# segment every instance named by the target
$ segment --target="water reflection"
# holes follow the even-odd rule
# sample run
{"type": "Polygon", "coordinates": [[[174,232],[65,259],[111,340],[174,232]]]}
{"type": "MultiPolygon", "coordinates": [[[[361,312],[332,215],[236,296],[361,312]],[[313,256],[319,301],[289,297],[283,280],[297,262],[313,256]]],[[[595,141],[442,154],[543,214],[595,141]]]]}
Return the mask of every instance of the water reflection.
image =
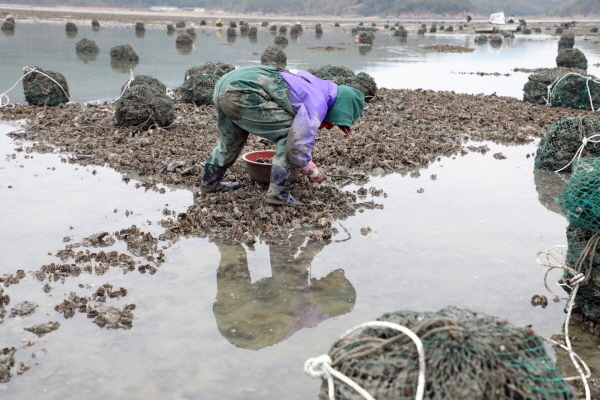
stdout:
{"type": "Polygon", "coordinates": [[[193,45],[176,45],[176,48],[179,54],[182,55],[188,55],[192,52],[193,48],[193,45]]]}
{"type": "Polygon", "coordinates": [[[538,196],[539,202],[546,208],[551,211],[561,215],[564,215],[561,208],[556,199],[564,188],[568,175],[561,175],[552,171],[534,169],[534,182],[538,196]]]}
{"type": "Polygon", "coordinates": [[[143,39],[145,36],[145,31],[137,30],[136,31],[136,37],[139,39],[143,39]]]}
{"type": "Polygon", "coordinates": [[[305,240],[304,235],[295,235],[290,239],[291,245],[271,245],[269,249],[272,276],[252,282],[249,271],[246,251],[243,245],[216,241],[221,257],[217,275],[217,294],[213,309],[219,331],[232,344],[241,348],[255,350],[279,343],[305,327],[314,327],[324,320],[350,312],[354,306],[356,298],[356,291],[341,269],[334,270],[324,277],[319,279],[309,277],[312,260],[328,242],[310,240],[302,247],[305,240]]]}
{"type": "Polygon", "coordinates": [[[9,37],[13,37],[15,33],[15,30],[13,29],[1,29],[2,33],[6,36],[9,37]]]}
{"type": "Polygon", "coordinates": [[[76,52],[77,58],[82,61],[86,64],[89,62],[96,61],[97,57],[98,57],[98,53],[80,52],[76,52]]]}
{"type": "Polygon", "coordinates": [[[227,41],[230,45],[231,44],[235,43],[237,36],[238,35],[234,35],[232,36],[228,35],[227,37],[227,41]]]}
{"type": "Polygon", "coordinates": [[[113,71],[119,73],[130,73],[130,70],[133,70],[137,66],[139,62],[137,61],[120,61],[112,59],[111,60],[110,64],[113,71]]]}
{"type": "Polygon", "coordinates": [[[370,53],[372,49],[372,46],[370,45],[360,45],[359,47],[358,45],[359,54],[362,55],[366,55],[370,53]]]}
{"type": "Polygon", "coordinates": [[[78,32],[76,31],[71,30],[67,30],[66,32],[66,36],[69,38],[74,38],[76,37],[78,32]]]}

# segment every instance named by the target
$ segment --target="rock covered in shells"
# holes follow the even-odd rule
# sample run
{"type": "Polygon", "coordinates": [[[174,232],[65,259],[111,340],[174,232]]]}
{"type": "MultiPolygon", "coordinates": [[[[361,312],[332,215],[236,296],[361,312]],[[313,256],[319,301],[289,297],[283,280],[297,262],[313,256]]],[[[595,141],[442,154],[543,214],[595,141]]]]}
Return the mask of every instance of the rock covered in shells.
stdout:
{"type": "Polygon", "coordinates": [[[31,327],[25,328],[23,329],[26,331],[32,332],[33,333],[40,337],[46,334],[56,330],[60,327],[60,323],[55,321],[49,321],[51,322],[40,324],[38,324],[31,327]]]}

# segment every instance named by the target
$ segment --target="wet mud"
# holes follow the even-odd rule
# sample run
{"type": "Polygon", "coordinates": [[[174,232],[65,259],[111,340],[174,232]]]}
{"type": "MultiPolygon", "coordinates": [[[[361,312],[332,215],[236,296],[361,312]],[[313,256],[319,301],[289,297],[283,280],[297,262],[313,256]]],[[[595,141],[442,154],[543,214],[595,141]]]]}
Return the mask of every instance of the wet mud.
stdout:
{"type": "MultiPolygon", "coordinates": [[[[398,90],[380,89],[375,99],[366,105],[363,115],[356,123],[349,139],[336,130],[320,130],[313,154],[315,163],[323,168],[328,179],[322,184],[312,184],[302,178],[291,186],[293,196],[307,205],[302,208],[274,207],[263,202],[266,185],[250,179],[240,158],[228,172],[224,180],[240,181],[242,188],[231,193],[199,194],[205,159],[218,142],[215,107],[209,105],[197,106],[181,102],[175,102],[176,121],[168,128],[155,127],[145,130],[134,127],[123,128],[115,125],[113,104],[70,104],[57,107],[41,107],[21,106],[0,109],[0,119],[26,121],[21,129],[9,134],[21,144],[14,149],[18,152],[54,151],[61,154],[63,162],[91,166],[109,166],[122,173],[124,181],[135,175],[147,189],[158,190],[158,184],[185,186],[195,193],[194,203],[184,214],[165,209],[160,223],[166,231],[157,238],[144,237],[140,232],[122,232],[129,246],[141,257],[154,252],[155,261],[160,262],[161,255],[156,246],[159,240],[172,240],[182,235],[226,237],[239,242],[252,243],[257,240],[273,243],[284,239],[289,229],[311,229],[326,237],[334,233],[330,223],[369,209],[382,208],[372,199],[367,201],[355,192],[343,189],[349,184],[366,185],[370,176],[396,172],[405,174],[426,166],[441,156],[461,155],[471,151],[481,152],[481,148],[466,141],[490,141],[515,144],[528,143],[544,135],[546,126],[568,116],[583,115],[588,112],[528,104],[508,97],[460,94],[422,90],[398,90]],[[23,146],[23,141],[36,143],[36,146],[23,146]]],[[[272,143],[251,134],[244,151],[273,149],[272,143]]],[[[88,240],[99,245],[108,238],[106,233],[100,233],[88,240]]],[[[52,271],[40,271],[55,274],[74,273],[63,266],[52,271]]],[[[64,252],[71,252],[78,245],[72,244],[64,252]]]]}
{"type": "MultiPolygon", "coordinates": [[[[43,283],[42,290],[49,295],[61,283],[84,274],[104,275],[113,267],[124,273],[154,274],[165,260],[164,249],[183,236],[209,237],[220,248],[245,243],[250,246],[259,240],[271,245],[290,244],[290,231],[302,232],[317,249],[339,232],[334,223],[360,212],[384,208],[377,199],[388,196],[383,190],[369,185],[369,176],[393,173],[414,174],[442,156],[460,156],[471,152],[488,153],[489,147],[472,143],[484,140],[507,144],[528,143],[545,135],[546,126],[565,118],[590,112],[524,103],[514,98],[416,90],[390,90],[380,88],[354,127],[349,139],[336,129],[319,131],[313,156],[316,164],[323,168],[328,179],[322,185],[311,184],[304,177],[291,186],[292,196],[306,204],[304,208],[278,207],[262,202],[267,185],[251,181],[240,158],[229,171],[225,180],[239,180],[243,188],[233,192],[202,195],[199,191],[205,159],[218,142],[215,107],[209,105],[197,106],[179,101],[174,104],[176,118],[171,126],[146,129],[116,126],[114,104],[68,104],[57,107],[20,106],[0,108],[0,120],[24,120],[23,128],[9,134],[15,141],[14,152],[60,154],[62,162],[87,166],[108,166],[120,172],[126,182],[135,177],[146,190],[165,191],[157,185],[184,186],[194,193],[194,203],[183,213],[164,208],[160,225],[164,230],[156,236],[132,226],[116,232],[100,232],[75,242],[71,236],[64,237],[65,247],[54,254],[57,260],[31,272],[32,277],[43,283]],[[109,250],[116,242],[126,243],[127,253],[109,250]],[[358,189],[345,189],[350,184],[359,185],[358,189]]],[[[84,316],[102,329],[132,329],[136,304],[127,304],[128,289],[107,283],[95,288],[80,283],[78,293],[72,292],[54,309],[66,319],[84,316]],[[120,307],[106,305],[110,298],[123,302],[120,307]]],[[[311,311],[329,292],[339,292],[337,285],[346,288],[348,298],[354,303],[352,291],[338,270],[322,280],[301,281],[284,287],[294,294],[307,326],[313,323],[311,311]]],[[[9,311],[11,317],[27,317],[39,306],[28,301],[20,302],[8,311],[10,296],[2,289],[18,283],[28,275],[21,270],[0,277],[0,325],[9,311]]],[[[252,302],[226,303],[224,295],[214,313],[221,317],[219,328],[228,333],[237,322],[232,311],[252,302]]],[[[16,347],[0,349],[0,382],[7,382],[14,372],[16,347]]],[[[221,265],[217,277],[224,286],[248,274],[221,265]]],[[[22,328],[40,337],[61,327],[58,321],[22,328]]],[[[244,151],[274,149],[272,143],[251,135],[244,151]]],[[[94,15],[105,25],[130,22],[131,17],[94,15]]],[[[475,49],[458,46],[429,46],[428,51],[465,52],[475,49]]],[[[226,338],[242,347],[247,345],[247,337],[232,333],[226,338]]],[[[163,24],[154,17],[140,17],[149,26],[163,24]]],[[[255,290],[249,284],[242,292],[249,301],[255,290]]],[[[339,52],[346,48],[328,46],[314,49],[339,52]]],[[[336,308],[334,316],[349,312],[351,306],[336,308]]],[[[531,304],[545,307],[547,299],[540,297],[531,304]]],[[[25,373],[30,367],[21,361],[17,374],[25,373]]],[[[597,335],[600,328],[587,324],[586,329],[597,335]]],[[[373,232],[369,226],[359,230],[365,236],[373,232]]],[[[515,69],[514,72],[536,72],[540,70],[515,69]]],[[[497,152],[492,156],[500,160],[506,157],[497,152]]],[[[24,348],[35,343],[24,339],[24,348]]],[[[265,345],[276,339],[267,337],[265,345]]]]}
{"type": "Polygon", "coordinates": [[[431,51],[449,53],[467,53],[475,51],[475,49],[473,48],[461,46],[451,45],[432,45],[430,46],[424,46],[423,49],[431,51]]]}

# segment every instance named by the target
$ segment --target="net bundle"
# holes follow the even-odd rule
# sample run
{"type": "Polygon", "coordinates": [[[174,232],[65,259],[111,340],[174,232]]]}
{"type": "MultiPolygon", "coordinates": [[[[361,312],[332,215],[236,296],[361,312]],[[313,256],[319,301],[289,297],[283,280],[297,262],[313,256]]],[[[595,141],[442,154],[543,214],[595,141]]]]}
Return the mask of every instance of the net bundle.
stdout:
{"type": "Polygon", "coordinates": [[[99,53],[99,48],[95,42],[95,41],[86,38],[82,38],[76,45],[76,52],[78,53],[91,54],[95,54],[99,53]]]}
{"type": "Polygon", "coordinates": [[[5,20],[0,27],[1,30],[5,32],[11,32],[15,30],[15,21],[5,20]]]}
{"type": "Polygon", "coordinates": [[[191,67],[185,73],[184,80],[193,75],[212,74],[220,76],[226,75],[225,74],[234,70],[235,66],[231,64],[221,62],[211,63],[213,62],[208,62],[203,65],[191,67]]]}
{"type": "Polygon", "coordinates": [[[111,48],[110,52],[111,60],[115,61],[124,62],[139,62],[139,58],[132,47],[127,44],[123,45],[119,45],[111,48]]]}
{"type": "Polygon", "coordinates": [[[572,174],[567,182],[563,191],[558,199],[560,203],[565,215],[573,225],[582,229],[600,234],[600,158],[596,157],[586,157],[578,160],[572,174]]]}
{"type": "Polygon", "coordinates": [[[186,102],[198,105],[209,104],[213,104],[213,99],[214,89],[216,84],[220,78],[220,76],[213,74],[202,74],[198,75],[190,75],[180,87],[181,98],[186,102]]]}
{"type": "Polygon", "coordinates": [[[155,86],[148,84],[137,84],[125,91],[117,101],[115,107],[115,118],[118,125],[126,127],[136,127],[142,129],[147,129],[153,126],[158,126],[163,127],[171,125],[175,119],[175,114],[173,100],[155,86]]]}
{"type": "Polygon", "coordinates": [[[352,69],[344,66],[330,65],[326,65],[315,69],[309,69],[308,72],[321,79],[329,80],[339,85],[343,85],[355,88],[363,93],[366,102],[371,101],[376,96],[377,90],[377,85],[373,77],[366,73],[362,72],[355,75],[352,69]]]}
{"type": "Polygon", "coordinates": [[[570,32],[566,32],[568,33],[563,33],[560,38],[558,44],[558,49],[572,49],[574,46],[575,42],[575,38],[574,33],[570,32]]]}
{"type": "MultiPolygon", "coordinates": [[[[573,389],[559,374],[547,353],[541,338],[528,327],[518,328],[511,325],[506,320],[453,307],[449,307],[436,312],[400,311],[383,315],[379,320],[401,325],[413,331],[422,340],[425,356],[425,380],[424,399],[450,400],[463,399],[492,400],[577,399],[573,389]]],[[[399,331],[388,328],[371,327],[354,332],[337,341],[329,351],[332,367],[354,381],[376,399],[413,400],[417,392],[419,369],[419,358],[415,343],[399,331]]],[[[335,398],[341,400],[364,400],[362,396],[345,383],[335,379],[335,398]]],[[[320,400],[329,400],[328,385],[324,382],[319,396],[320,400]]]]}
{"type": "Polygon", "coordinates": [[[208,104],[212,104],[213,95],[215,86],[220,77],[232,71],[236,68],[231,64],[219,62],[215,63],[208,62],[203,65],[191,67],[185,72],[184,81],[180,88],[180,92],[183,100],[197,105],[208,104]]]}
{"type": "Polygon", "coordinates": [[[582,69],[586,70],[588,66],[587,59],[582,51],[578,49],[572,48],[562,48],[558,50],[558,54],[556,58],[557,67],[576,68],[582,69]]]}
{"type": "Polygon", "coordinates": [[[549,100],[551,105],[555,107],[567,107],[576,109],[597,110],[600,106],[600,80],[594,76],[583,73],[567,72],[558,77],[552,87],[549,100]]]}
{"type": "Polygon", "coordinates": [[[186,33],[180,33],[176,39],[176,46],[179,47],[192,46],[194,42],[194,39],[190,34],[186,33]]]}
{"type": "Polygon", "coordinates": [[[528,80],[525,84],[523,90],[524,94],[523,101],[538,104],[547,104],[547,100],[549,96],[549,91],[548,87],[552,85],[556,80],[565,71],[560,69],[550,69],[529,75],[528,80]]]}
{"type": "Polygon", "coordinates": [[[136,75],[132,81],[127,83],[129,86],[127,88],[127,84],[123,85],[120,92],[125,91],[129,87],[130,88],[137,85],[142,85],[142,84],[151,86],[158,90],[159,92],[166,93],[166,86],[162,82],[155,78],[149,75],[136,75]]]}
{"type": "Polygon", "coordinates": [[[261,57],[261,65],[273,66],[273,67],[282,69],[286,69],[287,65],[287,56],[280,46],[275,45],[273,46],[269,46],[264,52],[261,57]]]}
{"type": "MultiPolygon", "coordinates": [[[[567,239],[568,247],[566,257],[566,266],[582,273],[585,278],[579,285],[575,298],[575,308],[593,322],[600,323],[600,247],[598,243],[600,239],[600,186],[600,157],[587,157],[579,159],[574,170],[558,200],[565,215],[570,222],[567,231],[567,239]]],[[[562,282],[573,285],[570,279],[575,275],[565,271],[562,282]]],[[[562,285],[569,294],[572,290],[570,285],[562,285]]]]}
{"type": "Polygon", "coordinates": [[[29,105],[38,106],[55,106],[69,102],[69,88],[66,80],[63,74],[54,71],[42,70],[40,67],[36,67],[25,71],[25,76],[22,81],[24,90],[25,99],[29,105]]]}
{"type": "MultiPolygon", "coordinates": [[[[594,115],[587,115],[580,117],[570,117],[550,125],[547,129],[546,135],[541,139],[535,157],[534,168],[543,170],[571,172],[572,162],[575,157],[596,157],[600,156],[600,144],[589,142],[582,147],[583,141],[600,134],[600,118],[594,115]]],[[[600,138],[592,138],[598,140],[600,138]]]]}

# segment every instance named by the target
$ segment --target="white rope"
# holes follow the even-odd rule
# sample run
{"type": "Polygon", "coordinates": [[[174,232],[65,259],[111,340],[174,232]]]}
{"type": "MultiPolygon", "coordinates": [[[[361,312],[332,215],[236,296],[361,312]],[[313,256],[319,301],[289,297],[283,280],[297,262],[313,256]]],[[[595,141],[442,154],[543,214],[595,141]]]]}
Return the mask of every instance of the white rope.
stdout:
{"type": "MultiPolygon", "coordinates": [[[[575,303],[575,298],[580,285],[585,278],[585,275],[581,271],[569,268],[563,258],[553,253],[553,249],[563,248],[566,246],[556,246],[546,251],[542,251],[538,252],[537,260],[539,264],[548,268],[543,281],[548,289],[547,280],[548,272],[553,269],[561,269],[573,275],[568,281],[572,288],[567,304],[567,316],[564,325],[564,333],[566,346],[558,344],[568,352],[572,362],[580,375],[578,376],[563,378],[568,381],[582,379],[585,390],[585,400],[591,400],[591,398],[588,380],[591,376],[591,371],[585,362],[573,351],[569,334],[569,328],[571,316],[575,303]],[[546,263],[542,262],[539,256],[542,254],[546,256],[546,263]],[[585,372],[583,371],[581,366],[584,366],[585,372]]],[[[556,344],[556,342],[552,341],[551,342],[556,344]]]]}
{"type": "MultiPolygon", "coordinates": [[[[359,385],[351,379],[335,369],[331,365],[332,361],[329,355],[325,354],[318,357],[308,359],[304,365],[304,370],[306,374],[313,378],[322,378],[327,379],[328,385],[329,400],[335,400],[335,388],[334,377],[351,387],[364,398],[368,400],[375,400],[375,398],[359,385]]],[[[422,400],[424,395],[425,381],[425,354],[422,342],[418,336],[409,329],[401,325],[384,321],[373,321],[358,325],[344,333],[340,338],[340,340],[360,329],[377,327],[395,329],[407,335],[416,345],[419,356],[419,369],[417,389],[415,397],[415,400],[422,400]]]]}
{"type": "Polygon", "coordinates": [[[556,78],[555,81],[548,86],[548,98],[544,100],[546,100],[546,104],[550,104],[553,90],[558,83],[562,80],[568,76],[573,75],[578,76],[586,80],[586,86],[590,103],[591,110],[596,111],[600,110],[600,105],[598,109],[594,109],[593,100],[589,88],[589,82],[590,80],[595,83],[600,84],[600,80],[595,80],[590,76],[585,76],[578,73],[572,72],[568,72],[556,78]]]}
{"type": "Polygon", "coordinates": [[[559,172],[570,166],[575,160],[579,161],[580,158],[587,143],[600,143],[600,140],[591,140],[595,138],[600,138],[600,134],[595,134],[589,137],[583,137],[581,146],[578,149],[575,154],[573,158],[567,165],[556,171],[554,172],[559,172]]]}
{"type": "Polygon", "coordinates": [[[54,79],[45,73],[41,71],[36,68],[30,68],[26,66],[22,68],[26,73],[19,79],[15,83],[12,87],[3,93],[0,94],[0,108],[10,105],[13,107],[15,105],[10,103],[10,99],[7,93],[16,87],[16,85],[24,79],[28,75],[34,72],[38,73],[48,78],[57,85],[63,92],[67,98],[70,103],[71,101],[65,89],[54,79]],[[3,102],[4,97],[6,99],[6,103],[3,102]]]}
{"type": "Polygon", "coordinates": [[[116,101],[120,99],[130,86],[134,79],[133,69],[130,69],[130,78],[126,84],[125,85],[120,95],[114,100],[110,103],[115,103],[116,101]]]}

